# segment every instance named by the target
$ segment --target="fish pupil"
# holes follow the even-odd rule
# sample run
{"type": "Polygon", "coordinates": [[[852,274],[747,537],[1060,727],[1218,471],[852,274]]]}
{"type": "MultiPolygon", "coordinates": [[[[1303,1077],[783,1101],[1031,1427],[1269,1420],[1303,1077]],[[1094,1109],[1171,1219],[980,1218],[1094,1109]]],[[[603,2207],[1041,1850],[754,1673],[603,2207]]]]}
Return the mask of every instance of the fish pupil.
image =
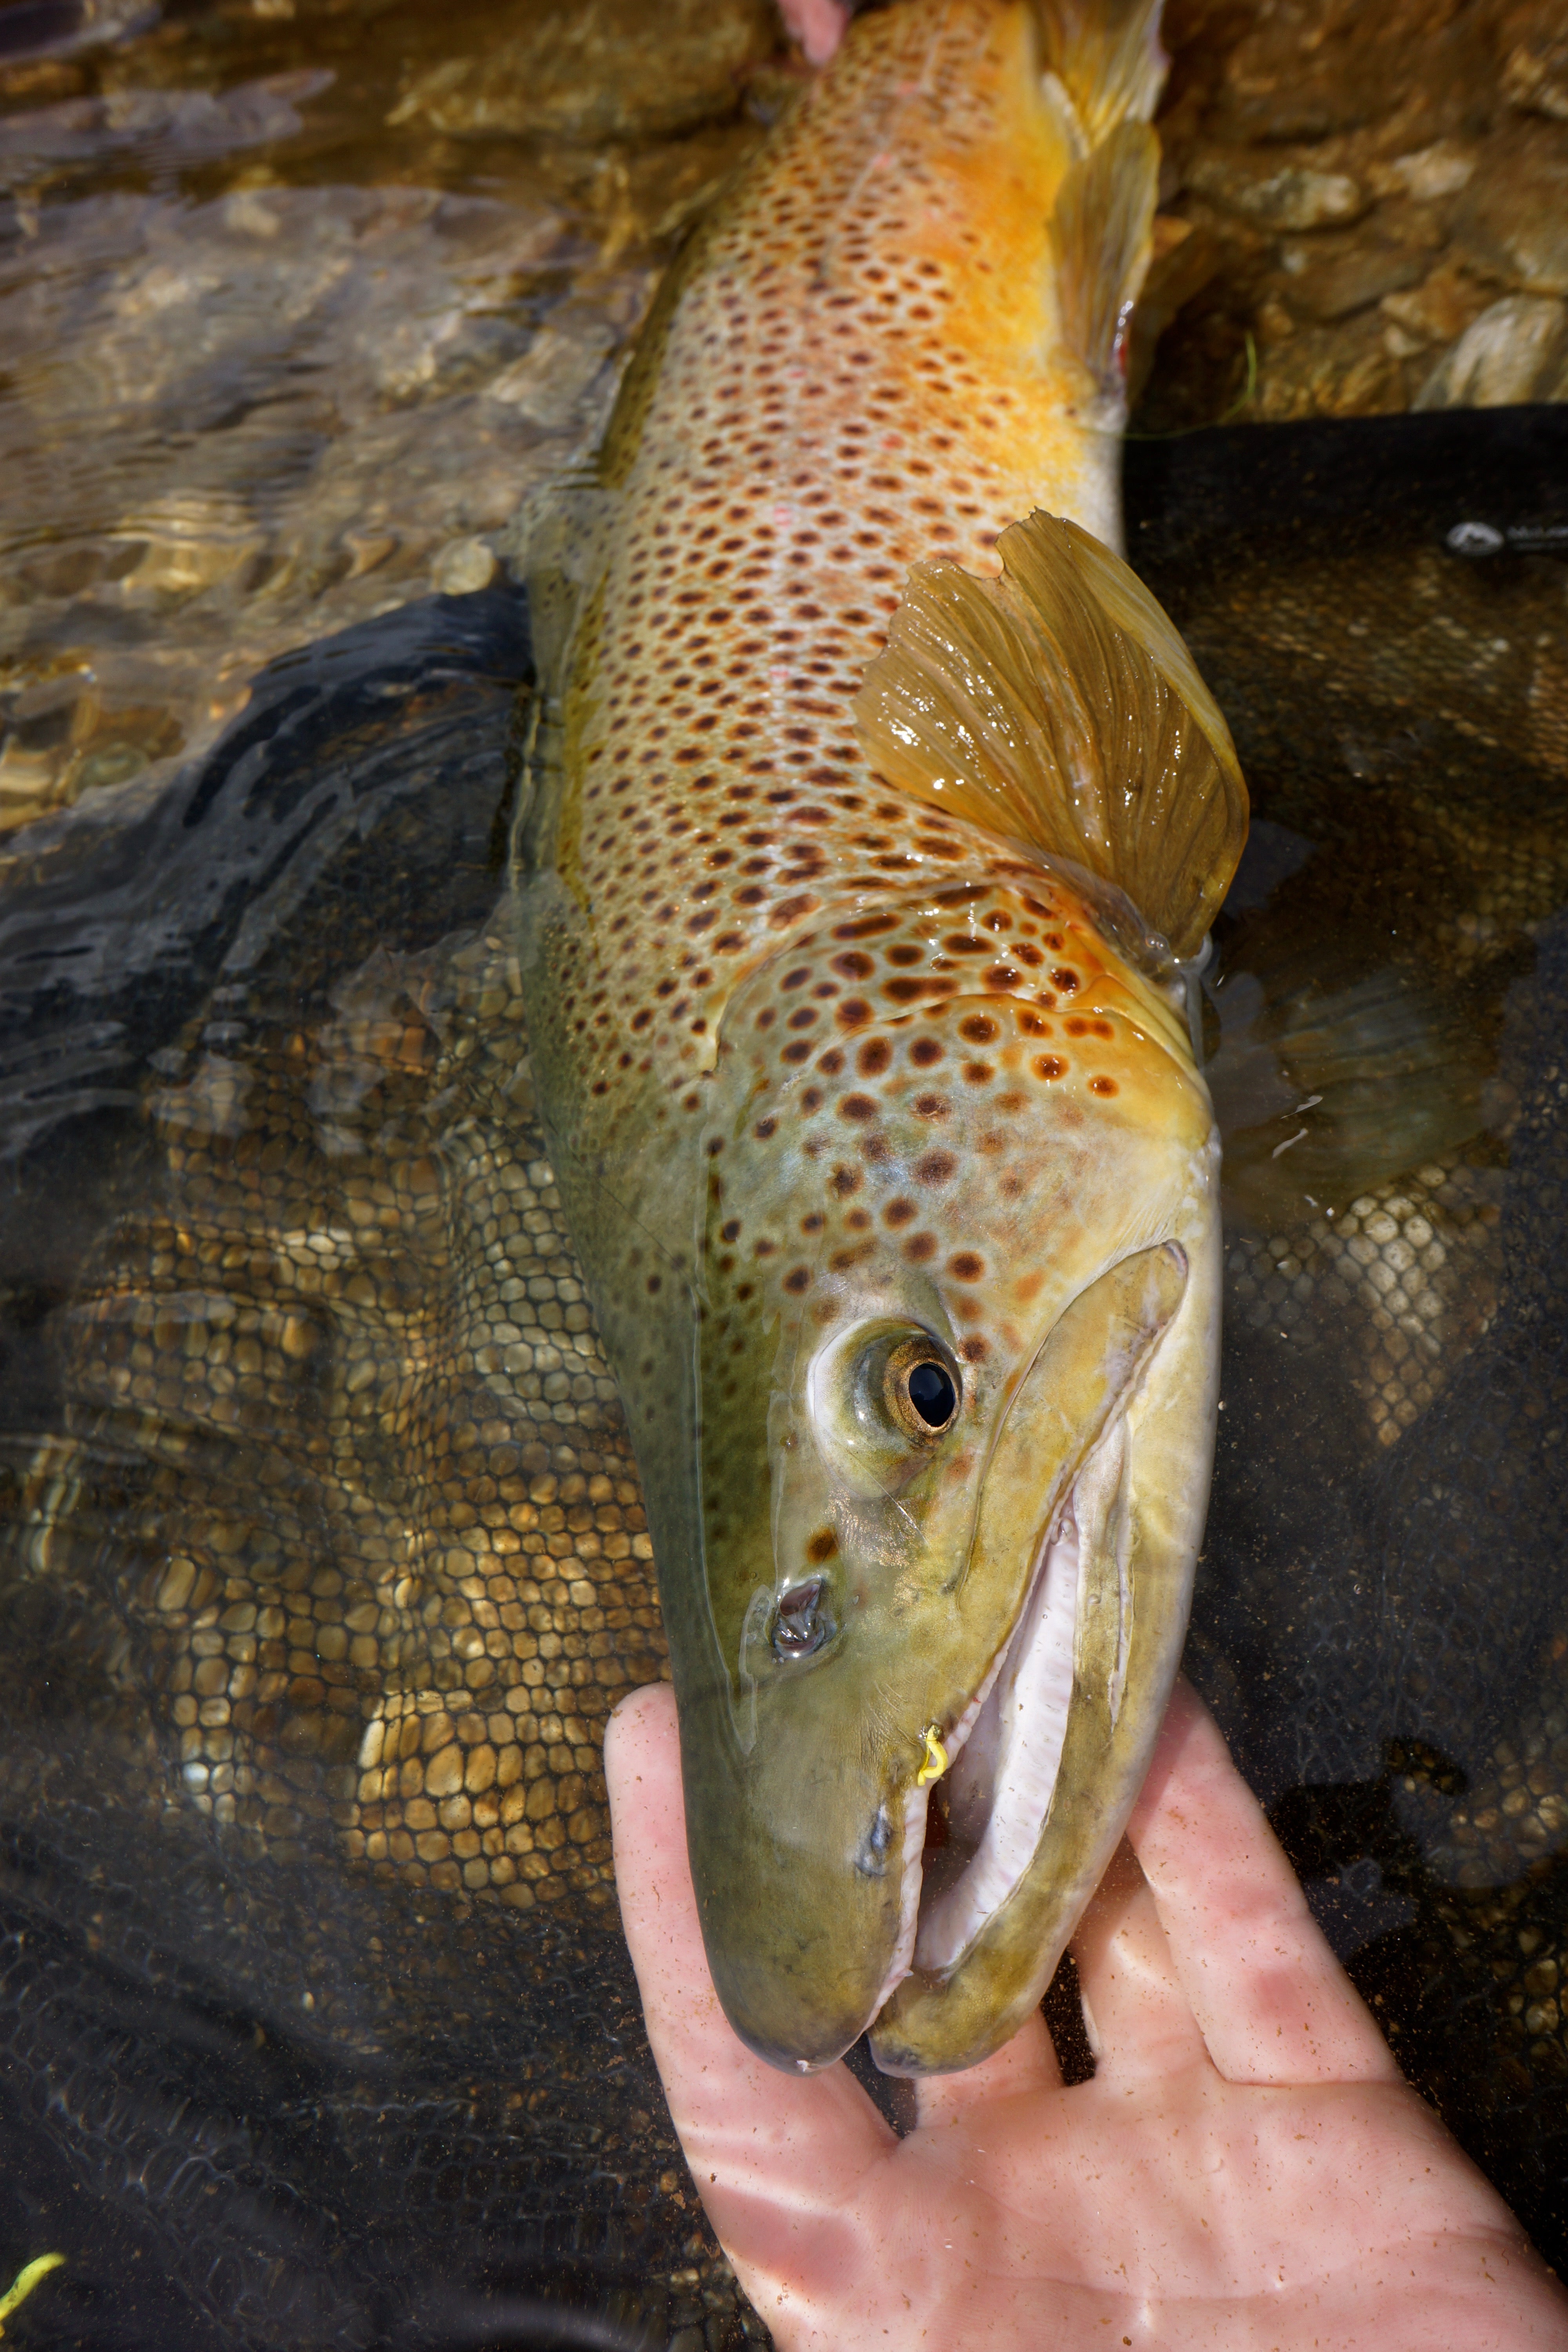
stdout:
{"type": "Polygon", "coordinates": [[[956,1391],[951,1376],[941,1363],[928,1360],[915,1365],[907,1375],[907,1390],[911,1403],[923,1421],[933,1429],[943,1428],[952,1416],[956,1403],[956,1391]]]}
{"type": "Polygon", "coordinates": [[[816,1578],[786,1591],[778,1601],[772,1647],[780,1658],[796,1659],[815,1653],[828,1639],[834,1629],[830,1612],[824,1606],[824,1580],[816,1578]]]}

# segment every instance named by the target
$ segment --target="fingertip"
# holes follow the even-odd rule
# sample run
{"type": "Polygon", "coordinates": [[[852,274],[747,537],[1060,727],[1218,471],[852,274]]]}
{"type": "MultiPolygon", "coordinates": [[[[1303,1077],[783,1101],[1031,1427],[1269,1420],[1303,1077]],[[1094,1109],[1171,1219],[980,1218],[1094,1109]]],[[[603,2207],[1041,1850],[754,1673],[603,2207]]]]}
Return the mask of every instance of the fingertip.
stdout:
{"type": "Polygon", "coordinates": [[[611,1769],[613,1758],[618,1765],[622,1751],[634,1745],[661,1738],[667,1723],[673,1728],[675,1715],[674,1695],[671,1686],[660,1680],[633,1686],[616,1702],[610,1714],[605,1730],[605,1751],[606,1772],[611,1769]]]}
{"type": "Polygon", "coordinates": [[[624,1924],[634,1946],[643,1914],[651,1903],[657,1909],[667,1882],[679,1883],[686,1869],[679,1743],[673,1691],[665,1684],[641,1685],[618,1704],[605,1728],[604,1760],[616,1877],[624,1924]]]}

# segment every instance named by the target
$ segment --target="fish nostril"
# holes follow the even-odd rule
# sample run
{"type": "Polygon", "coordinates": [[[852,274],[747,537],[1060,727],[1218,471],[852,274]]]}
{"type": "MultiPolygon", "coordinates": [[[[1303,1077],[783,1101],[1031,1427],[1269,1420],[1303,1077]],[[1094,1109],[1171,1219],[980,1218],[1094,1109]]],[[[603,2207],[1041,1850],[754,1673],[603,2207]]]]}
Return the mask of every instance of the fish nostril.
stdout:
{"type": "Polygon", "coordinates": [[[933,1430],[943,1428],[952,1417],[957,1400],[955,1385],[946,1369],[939,1362],[929,1360],[915,1364],[907,1376],[907,1389],[910,1402],[922,1421],[933,1430]]]}
{"type": "Polygon", "coordinates": [[[789,1589],[778,1599],[771,1643],[777,1659],[795,1661],[813,1654],[824,1645],[836,1629],[830,1610],[826,1604],[825,1580],[818,1577],[789,1589]]]}

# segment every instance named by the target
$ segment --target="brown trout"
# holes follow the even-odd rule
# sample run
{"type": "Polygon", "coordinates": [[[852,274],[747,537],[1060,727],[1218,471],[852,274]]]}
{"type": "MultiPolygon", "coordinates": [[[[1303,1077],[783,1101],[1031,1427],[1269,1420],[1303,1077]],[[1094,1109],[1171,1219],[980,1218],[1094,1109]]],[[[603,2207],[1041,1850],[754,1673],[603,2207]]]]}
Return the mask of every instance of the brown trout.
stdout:
{"type": "Polygon", "coordinates": [[[1135,1798],[1180,1655],[1212,1459],[1218,1335],[1217,1138],[1188,1036],[1180,961],[1198,950],[1246,836],[1246,798],[1227,730],[1173,626],[1116,553],[1122,341],[1149,253],[1156,175],[1157,4],[1038,14],[1022,0],[906,0],[866,18],[672,273],[593,469],[534,521],[530,566],[545,690],[518,825],[517,911],[536,1082],[562,1191],[624,1397],[646,1492],[679,1707],[690,1854],[714,1980],[736,2030],[776,2063],[822,2065],[869,2028],[879,2064],[909,2074],[967,2066],[1000,2044],[1039,1999],[1135,1798]]]}

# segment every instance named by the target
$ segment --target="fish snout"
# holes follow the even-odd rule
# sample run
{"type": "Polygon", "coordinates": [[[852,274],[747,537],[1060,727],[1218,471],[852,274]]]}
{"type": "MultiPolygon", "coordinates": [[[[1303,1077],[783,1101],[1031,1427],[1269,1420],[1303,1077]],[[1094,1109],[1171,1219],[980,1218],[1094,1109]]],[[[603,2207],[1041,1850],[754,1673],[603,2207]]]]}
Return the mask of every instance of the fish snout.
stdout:
{"type": "Polygon", "coordinates": [[[733,2029],[758,2056],[790,2072],[811,2072],[834,2063],[862,2035],[882,2001],[902,1927],[902,1806],[857,1756],[835,1755],[805,1738],[785,1743],[760,1738],[739,1775],[713,1771],[712,1757],[687,1759],[688,1844],[709,1961],[721,2004],[733,2029]]]}

